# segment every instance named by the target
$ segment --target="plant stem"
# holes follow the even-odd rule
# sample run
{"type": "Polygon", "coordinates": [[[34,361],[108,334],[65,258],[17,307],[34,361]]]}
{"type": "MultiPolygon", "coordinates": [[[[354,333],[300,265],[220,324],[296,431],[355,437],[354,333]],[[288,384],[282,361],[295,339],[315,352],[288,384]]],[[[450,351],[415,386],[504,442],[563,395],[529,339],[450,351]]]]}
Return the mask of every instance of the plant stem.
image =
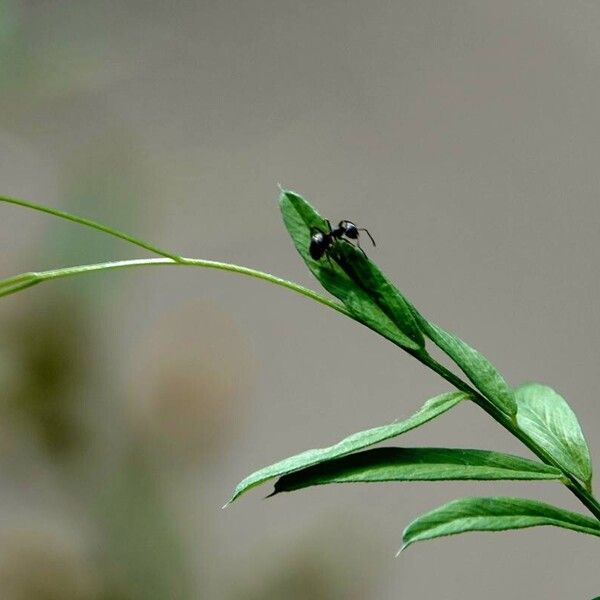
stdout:
{"type": "Polygon", "coordinates": [[[263,280],[276,285],[286,288],[320,303],[347,316],[351,316],[348,310],[341,304],[335,302],[321,295],[314,291],[292,282],[257,270],[228,263],[199,259],[179,257],[177,261],[169,258],[141,259],[126,260],[82,265],[38,272],[23,273],[0,281],[0,297],[9,295],[26,288],[49,280],[69,277],[91,272],[129,268],[144,266],[188,266],[206,268],[232,272],[263,280]]]}

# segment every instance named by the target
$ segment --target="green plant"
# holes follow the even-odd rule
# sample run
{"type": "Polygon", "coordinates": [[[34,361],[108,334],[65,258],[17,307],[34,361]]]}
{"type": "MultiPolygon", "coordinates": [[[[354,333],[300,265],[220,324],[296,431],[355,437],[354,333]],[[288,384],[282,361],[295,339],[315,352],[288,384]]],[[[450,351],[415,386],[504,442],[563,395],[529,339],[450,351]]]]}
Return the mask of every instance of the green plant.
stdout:
{"type": "Polygon", "coordinates": [[[558,480],[568,488],[594,516],[586,516],[531,499],[500,497],[468,497],[453,501],[417,518],[403,531],[404,548],[417,541],[472,531],[495,531],[550,525],[600,537],[600,504],[592,492],[592,469],[589,451],[577,418],[564,399],[548,386],[532,383],[512,389],[497,370],[487,359],[456,336],[425,318],[360,250],[344,240],[335,241],[327,257],[314,261],[308,251],[312,230],[327,230],[326,221],[300,195],[282,189],[280,204],[284,222],[298,251],[310,270],[328,292],[341,302],[336,302],[302,286],[259,271],[231,264],[182,257],[116,230],[83,218],[21,200],[0,197],[0,201],[34,209],[90,227],[122,239],[161,256],[153,259],[137,259],[69,267],[39,272],[28,272],[0,281],[0,297],[12,294],[45,281],[91,272],[145,266],[182,266],[221,269],[264,280],[290,289],[350,317],[386,338],[442,377],[456,389],[427,401],[422,408],[406,420],[353,434],[331,447],[309,450],[259,470],[245,478],[236,488],[228,504],[252,488],[275,478],[274,494],[327,483],[357,482],[460,480],[558,480]],[[474,402],[536,455],[539,461],[486,450],[446,448],[367,448],[422,425],[464,401],[474,402]],[[427,350],[427,343],[433,343],[459,367],[465,377],[460,377],[435,360],[427,350]]]}

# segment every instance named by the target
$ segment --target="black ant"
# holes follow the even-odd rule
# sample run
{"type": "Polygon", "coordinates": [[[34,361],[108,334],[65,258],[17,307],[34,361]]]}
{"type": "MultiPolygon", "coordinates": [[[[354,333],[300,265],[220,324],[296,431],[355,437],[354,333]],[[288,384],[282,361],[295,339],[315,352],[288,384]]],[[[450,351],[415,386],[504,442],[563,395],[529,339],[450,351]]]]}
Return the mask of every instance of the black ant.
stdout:
{"type": "Polygon", "coordinates": [[[336,240],[340,240],[346,238],[349,240],[355,240],[359,249],[366,255],[360,245],[359,240],[359,232],[363,231],[368,235],[374,247],[376,245],[375,241],[369,231],[364,228],[359,228],[353,223],[347,220],[340,221],[336,229],[332,229],[330,222],[326,220],[330,232],[325,233],[315,228],[310,240],[309,250],[310,256],[315,260],[319,260],[325,255],[329,256],[328,252],[331,248],[336,240]]]}

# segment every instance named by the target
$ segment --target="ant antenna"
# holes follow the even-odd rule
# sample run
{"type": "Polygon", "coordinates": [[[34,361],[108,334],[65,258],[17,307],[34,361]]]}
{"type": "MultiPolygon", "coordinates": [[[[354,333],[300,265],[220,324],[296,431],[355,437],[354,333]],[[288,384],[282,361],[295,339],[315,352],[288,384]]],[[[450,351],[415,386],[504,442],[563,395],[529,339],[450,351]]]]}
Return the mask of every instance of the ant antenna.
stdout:
{"type": "Polygon", "coordinates": [[[367,234],[375,248],[376,244],[375,241],[373,237],[370,233],[366,228],[358,228],[359,231],[363,231],[367,234]]]}

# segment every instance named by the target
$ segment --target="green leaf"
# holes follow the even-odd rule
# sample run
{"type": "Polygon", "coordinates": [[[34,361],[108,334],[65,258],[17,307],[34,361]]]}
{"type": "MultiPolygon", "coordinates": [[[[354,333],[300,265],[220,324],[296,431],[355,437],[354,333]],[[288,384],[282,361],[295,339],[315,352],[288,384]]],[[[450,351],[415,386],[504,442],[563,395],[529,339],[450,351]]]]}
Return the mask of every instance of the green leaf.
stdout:
{"type": "Polygon", "coordinates": [[[418,344],[419,348],[424,348],[425,342],[423,335],[414,317],[411,306],[395,286],[390,282],[379,268],[365,256],[363,252],[351,244],[341,242],[336,247],[334,253],[335,260],[358,288],[362,288],[375,304],[412,340],[418,344]]]}
{"type": "Polygon", "coordinates": [[[517,413],[517,406],[511,390],[502,376],[490,361],[478,351],[471,347],[458,337],[424,318],[413,308],[414,313],[423,332],[429,338],[455,362],[484,396],[498,408],[505,413],[512,416],[517,413]]]}
{"type": "Polygon", "coordinates": [[[536,383],[529,383],[517,388],[514,393],[518,407],[517,418],[517,425],[549,453],[560,467],[584,482],[589,489],[592,477],[592,468],[589,450],[585,439],[575,414],[564,399],[550,387],[536,383]]]}
{"type": "Polygon", "coordinates": [[[397,436],[422,425],[450,409],[463,400],[468,399],[469,395],[462,392],[450,392],[430,399],[414,414],[406,420],[362,431],[345,438],[333,446],[309,450],[283,460],[259,470],[250,475],[237,485],[229,504],[248,490],[269,480],[319,463],[346,455],[397,436]]]}
{"type": "Polygon", "coordinates": [[[280,205],[284,222],[297,250],[311,271],[327,291],[342,301],[354,318],[403,348],[418,350],[424,348],[424,340],[408,304],[398,291],[385,277],[363,254],[349,243],[344,241],[335,242],[329,258],[325,257],[317,261],[310,257],[309,248],[312,233],[316,230],[328,232],[328,224],[309,203],[300,196],[290,191],[282,191],[280,198],[280,205]],[[356,273],[354,277],[349,276],[347,271],[354,264],[356,273]],[[343,258],[345,270],[336,262],[343,258]]]}
{"type": "Polygon", "coordinates": [[[521,498],[501,497],[482,498],[478,497],[468,497],[453,501],[419,517],[407,526],[403,534],[403,549],[414,542],[473,531],[499,531],[549,525],[560,527],[583,533],[600,536],[600,522],[592,518],[540,502],[521,498]]]}
{"type": "Polygon", "coordinates": [[[352,482],[425,481],[452,480],[535,480],[560,479],[563,473],[558,469],[538,462],[512,455],[477,449],[433,448],[375,448],[324,462],[281,477],[275,484],[274,493],[287,492],[317,485],[352,482]]]}

